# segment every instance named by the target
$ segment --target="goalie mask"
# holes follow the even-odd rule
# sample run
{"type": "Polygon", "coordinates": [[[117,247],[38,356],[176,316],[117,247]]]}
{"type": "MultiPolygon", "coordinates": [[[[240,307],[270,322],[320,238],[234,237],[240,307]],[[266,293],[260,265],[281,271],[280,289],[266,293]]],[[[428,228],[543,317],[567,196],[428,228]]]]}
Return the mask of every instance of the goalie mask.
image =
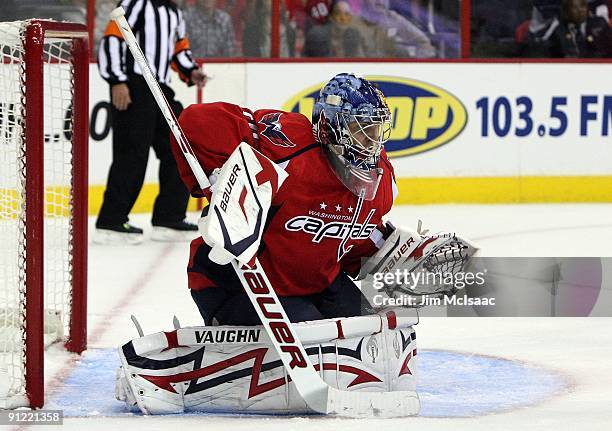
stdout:
{"type": "Polygon", "coordinates": [[[312,120],[315,137],[322,145],[337,177],[346,187],[358,196],[362,196],[366,200],[374,199],[382,173],[379,163],[380,156],[384,143],[389,139],[391,131],[391,121],[390,112],[383,94],[378,88],[368,81],[351,74],[340,74],[331,79],[321,91],[314,106],[312,120]]]}

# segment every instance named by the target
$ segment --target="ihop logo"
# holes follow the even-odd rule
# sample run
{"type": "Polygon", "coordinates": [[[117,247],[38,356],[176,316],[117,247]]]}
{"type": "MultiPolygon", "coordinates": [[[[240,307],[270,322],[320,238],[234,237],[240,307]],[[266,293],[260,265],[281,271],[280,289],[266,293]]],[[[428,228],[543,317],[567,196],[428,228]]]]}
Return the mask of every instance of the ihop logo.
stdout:
{"type": "MultiPolygon", "coordinates": [[[[390,140],[385,144],[385,149],[390,157],[406,156],[421,153],[438,147],[451,141],[461,133],[467,122],[467,114],[464,105],[452,94],[436,86],[423,82],[406,78],[383,76],[365,76],[369,80],[377,84],[385,95],[392,115],[392,131],[390,140]]],[[[300,92],[283,105],[282,109],[286,111],[299,112],[310,118],[316,97],[325,83],[321,83],[300,92]]]]}

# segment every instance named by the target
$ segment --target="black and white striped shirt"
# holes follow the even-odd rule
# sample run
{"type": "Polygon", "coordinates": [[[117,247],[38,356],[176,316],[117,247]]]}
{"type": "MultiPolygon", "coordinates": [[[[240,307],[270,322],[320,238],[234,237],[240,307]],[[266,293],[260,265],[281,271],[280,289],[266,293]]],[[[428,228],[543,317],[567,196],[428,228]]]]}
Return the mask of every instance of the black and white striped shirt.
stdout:
{"type": "MultiPolygon", "coordinates": [[[[192,71],[197,67],[193,60],[185,28],[185,24],[182,13],[171,0],[121,0],[119,4],[126,12],[125,16],[158,81],[165,84],[170,82],[170,67],[178,71],[181,79],[191,84],[190,76],[192,71]]],[[[130,74],[143,75],[140,67],[136,64],[117,26],[114,21],[110,21],[107,27],[98,52],[98,65],[101,76],[112,85],[123,82],[128,82],[130,74]]]]}

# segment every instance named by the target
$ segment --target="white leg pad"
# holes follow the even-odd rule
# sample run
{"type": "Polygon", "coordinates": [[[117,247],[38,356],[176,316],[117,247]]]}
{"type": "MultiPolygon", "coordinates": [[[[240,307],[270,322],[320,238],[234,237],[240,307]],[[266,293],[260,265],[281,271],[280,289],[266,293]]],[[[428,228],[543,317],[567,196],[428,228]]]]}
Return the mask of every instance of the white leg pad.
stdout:
{"type": "MultiPolygon", "coordinates": [[[[165,414],[195,411],[212,412],[276,413],[292,414],[311,413],[288,376],[262,327],[190,327],[148,335],[131,341],[119,349],[122,364],[117,377],[117,398],[132,408],[136,405],[144,414],[165,414]]],[[[416,391],[416,339],[412,321],[403,321],[399,318],[376,315],[296,324],[297,334],[303,342],[310,360],[323,380],[335,390],[331,399],[341,401],[337,405],[350,406],[350,412],[333,412],[333,403],[330,413],[347,414],[357,417],[382,416],[379,411],[389,411],[388,405],[397,405],[399,409],[393,411],[393,417],[418,414],[419,401],[416,391]],[[378,393],[365,406],[360,392],[378,393]]]]}

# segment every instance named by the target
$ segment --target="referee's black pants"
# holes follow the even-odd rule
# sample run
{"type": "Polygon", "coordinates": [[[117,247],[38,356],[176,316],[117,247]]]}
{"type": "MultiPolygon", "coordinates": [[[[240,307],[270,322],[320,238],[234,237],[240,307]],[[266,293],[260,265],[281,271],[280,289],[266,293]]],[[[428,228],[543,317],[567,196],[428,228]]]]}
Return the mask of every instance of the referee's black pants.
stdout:
{"type": "MultiPolygon", "coordinates": [[[[159,174],[159,182],[160,190],[153,208],[152,221],[153,225],[182,221],[185,217],[189,193],[179,176],[175,160],[171,151],[169,137],[170,131],[144,79],[137,75],[131,75],[128,85],[132,102],[126,111],[120,111],[112,107],[113,146],[113,157],[103,202],[96,225],[100,227],[120,225],[128,221],[128,216],[139,194],[143,184],[149,155],[149,148],[153,147],[157,157],[160,161],[159,174]]],[[[174,92],[168,87],[162,84],[163,91],[177,117],[183,109],[181,104],[174,99],[174,92]]]]}

